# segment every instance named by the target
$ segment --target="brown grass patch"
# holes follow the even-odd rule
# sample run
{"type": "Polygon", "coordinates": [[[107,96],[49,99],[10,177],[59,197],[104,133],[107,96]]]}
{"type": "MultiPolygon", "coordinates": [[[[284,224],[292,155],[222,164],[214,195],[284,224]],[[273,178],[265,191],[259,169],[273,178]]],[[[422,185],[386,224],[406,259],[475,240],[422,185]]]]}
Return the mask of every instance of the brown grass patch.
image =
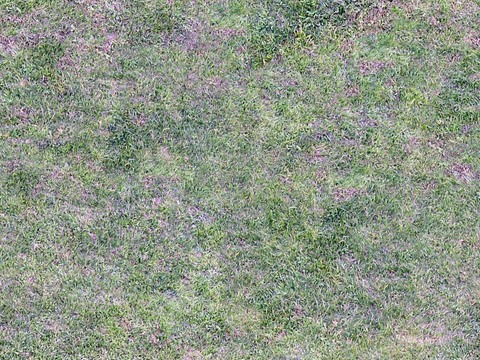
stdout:
{"type": "Polygon", "coordinates": [[[480,48],[480,32],[475,32],[471,31],[473,32],[469,32],[466,37],[465,40],[468,44],[474,48],[480,48]]]}
{"type": "Polygon", "coordinates": [[[350,98],[355,97],[360,94],[360,88],[358,86],[354,85],[347,88],[345,92],[346,96],[350,98]]]}
{"type": "Polygon", "coordinates": [[[392,65],[388,62],[376,60],[372,60],[374,61],[361,61],[359,64],[359,70],[362,75],[368,75],[375,74],[384,69],[391,66],[392,65]]]}
{"type": "Polygon", "coordinates": [[[336,202],[345,202],[350,200],[360,195],[362,192],[361,190],[354,188],[338,188],[333,191],[333,195],[336,202]]]}
{"type": "Polygon", "coordinates": [[[436,323],[437,324],[424,324],[415,328],[410,331],[404,331],[396,336],[397,340],[407,345],[424,347],[427,346],[438,346],[445,345],[451,342],[460,335],[446,329],[444,325],[436,323]]]}
{"type": "Polygon", "coordinates": [[[365,30],[369,30],[374,33],[384,30],[390,27],[392,22],[391,10],[395,6],[396,2],[390,1],[382,1],[377,2],[375,6],[372,6],[368,11],[364,13],[362,12],[357,15],[356,24],[360,29],[365,30]]]}
{"type": "Polygon", "coordinates": [[[480,176],[480,174],[473,171],[472,167],[469,165],[457,163],[458,164],[454,164],[450,170],[450,174],[455,177],[458,181],[465,183],[469,183],[475,180],[479,180],[480,176]]]}

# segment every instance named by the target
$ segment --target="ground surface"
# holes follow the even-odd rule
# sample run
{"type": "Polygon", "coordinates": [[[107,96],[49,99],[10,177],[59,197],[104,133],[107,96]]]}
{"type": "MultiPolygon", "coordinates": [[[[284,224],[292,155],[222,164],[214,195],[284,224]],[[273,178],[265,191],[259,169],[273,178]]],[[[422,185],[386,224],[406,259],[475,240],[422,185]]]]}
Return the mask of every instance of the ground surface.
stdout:
{"type": "Polygon", "coordinates": [[[0,358],[179,359],[476,359],[480,357],[480,159],[480,4],[478,0],[407,1],[225,0],[193,1],[37,0],[0,0],[0,358]]]}

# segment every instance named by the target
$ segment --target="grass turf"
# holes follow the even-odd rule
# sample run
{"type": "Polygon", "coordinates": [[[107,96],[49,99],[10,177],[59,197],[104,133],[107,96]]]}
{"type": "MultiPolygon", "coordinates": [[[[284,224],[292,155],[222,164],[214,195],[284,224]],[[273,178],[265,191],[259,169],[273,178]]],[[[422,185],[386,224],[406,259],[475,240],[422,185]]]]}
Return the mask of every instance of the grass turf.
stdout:
{"type": "Polygon", "coordinates": [[[201,1],[133,0],[0,0],[0,358],[7,358],[318,359],[477,359],[480,355],[480,274],[479,270],[480,188],[480,4],[477,0],[409,1],[223,0],[201,1]]]}

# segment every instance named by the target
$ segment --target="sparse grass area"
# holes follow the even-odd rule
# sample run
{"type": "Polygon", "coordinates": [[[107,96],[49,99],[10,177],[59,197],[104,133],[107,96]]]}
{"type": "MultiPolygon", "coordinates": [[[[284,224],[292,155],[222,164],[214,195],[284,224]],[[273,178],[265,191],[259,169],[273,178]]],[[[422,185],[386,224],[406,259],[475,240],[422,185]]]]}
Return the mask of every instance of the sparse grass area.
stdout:
{"type": "Polygon", "coordinates": [[[408,1],[398,0],[204,1],[168,0],[0,0],[0,359],[66,359],[478,359],[480,355],[480,7],[479,0],[408,1]]]}

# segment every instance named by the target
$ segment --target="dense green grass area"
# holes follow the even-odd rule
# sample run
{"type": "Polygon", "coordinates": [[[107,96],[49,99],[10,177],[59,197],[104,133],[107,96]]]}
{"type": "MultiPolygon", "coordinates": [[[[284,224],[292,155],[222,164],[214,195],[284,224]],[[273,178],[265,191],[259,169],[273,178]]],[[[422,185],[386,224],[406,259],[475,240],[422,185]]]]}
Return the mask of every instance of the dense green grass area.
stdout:
{"type": "Polygon", "coordinates": [[[476,359],[480,357],[480,6],[479,0],[361,0],[221,0],[199,1],[175,0],[0,0],[0,359],[133,359],[476,359]]]}

